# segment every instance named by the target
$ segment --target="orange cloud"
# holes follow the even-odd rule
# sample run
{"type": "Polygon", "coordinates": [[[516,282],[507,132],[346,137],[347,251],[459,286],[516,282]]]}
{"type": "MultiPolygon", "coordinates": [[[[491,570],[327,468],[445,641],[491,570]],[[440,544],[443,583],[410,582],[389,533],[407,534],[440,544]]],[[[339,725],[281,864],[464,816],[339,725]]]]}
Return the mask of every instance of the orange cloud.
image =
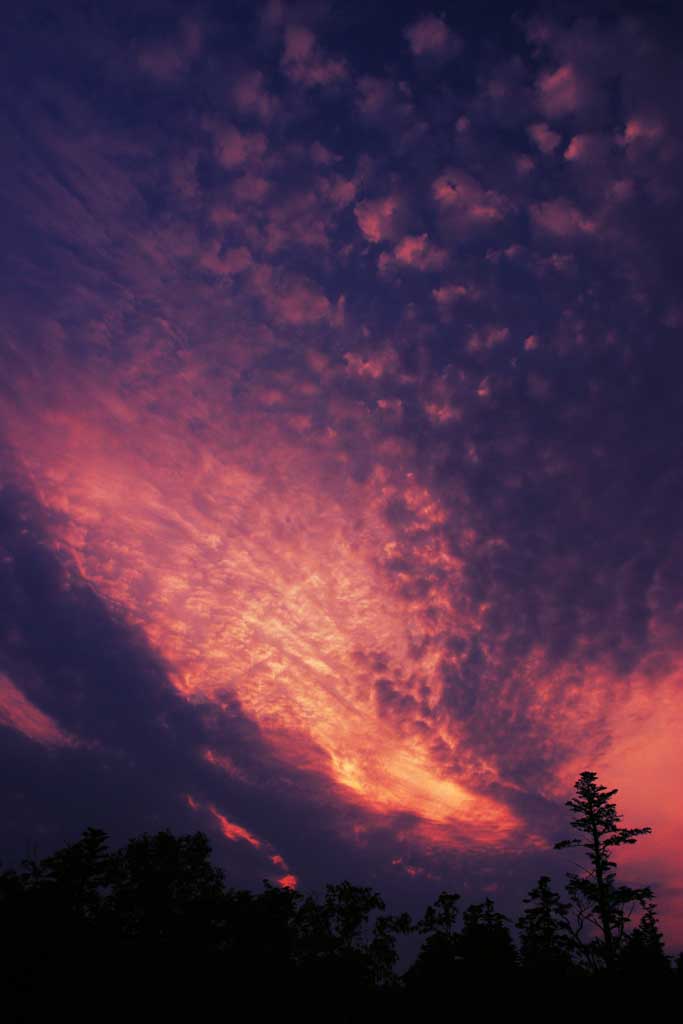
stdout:
{"type": "Polygon", "coordinates": [[[445,517],[437,499],[409,477],[393,479],[388,470],[378,470],[363,484],[348,476],[332,435],[320,452],[293,447],[268,419],[240,422],[225,403],[225,391],[195,377],[167,382],[152,412],[145,397],[123,404],[111,389],[79,387],[79,395],[14,426],[24,465],[46,506],[60,513],[54,541],[69,550],[86,578],[142,628],[169,665],[176,685],[190,699],[217,700],[230,689],[280,757],[297,765],[305,764],[331,779],[341,802],[349,801],[382,818],[406,812],[420,822],[419,835],[444,843],[507,843],[522,824],[505,803],[482,792],[482,780],[496,781],[495,766],[474,763],[455,722],[437,711],[442,690],[440,636],[454,612],[439,579],[456,584],[461,569],[440,534],[445,517]],[[411,520],[401,540],[395,536],[383,513],[391,501],[403,504],[411,520]],[[199,444],[187,422],[198,415],[214,424],[212,442],[199,444]],[[376,688],[375,651],[393,680],[390,690],[376,688]],[[329,476],[329,459],[339,460],[337,480],[329,476]],[[410,570],[394,569],[403,560],[410,570]]]}
{"type": "Polygon", "coordinates": [[[248,830],[237,824],[230,821],[213,806],[209,808],[219,824],[222,832],[225,837],[232,841],[236,841],[241,840],[245,841],[257,849],[261,847],[261,841],[251,834],[248,830]]]}

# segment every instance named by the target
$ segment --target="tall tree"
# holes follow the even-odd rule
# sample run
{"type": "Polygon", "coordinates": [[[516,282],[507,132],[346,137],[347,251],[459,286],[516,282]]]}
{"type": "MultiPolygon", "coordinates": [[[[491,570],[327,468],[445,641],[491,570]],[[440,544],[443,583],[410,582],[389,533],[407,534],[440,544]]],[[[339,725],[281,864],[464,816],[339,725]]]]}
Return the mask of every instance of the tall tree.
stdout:
{"type": "Polygon", "coordinates": [[[602,966],[612,971],[624,942],[632,908],[638,904],[644,907],[654,897],[650,887],[635,888],[625,885],[618,885],[616,879],[616,861],[612,859],[615,847],[634,844],[639,836],[652,832],[651,827],[627,828],[620,826],[622,818],[611,799],[619,790],[610,790],[598,783],[596,772],[584,771],[575,784],[576,796],[565,803],[575,815],[570,825],[583,835],[555,843],[555,849],[580,848],[586,850],[589,866],[582,874],[568,873],[567,891],[575,907],[579,933],[584,923],[592,925],[599,933],[589,942],[583,944],[584,953],[593,967],[602,966]]]}

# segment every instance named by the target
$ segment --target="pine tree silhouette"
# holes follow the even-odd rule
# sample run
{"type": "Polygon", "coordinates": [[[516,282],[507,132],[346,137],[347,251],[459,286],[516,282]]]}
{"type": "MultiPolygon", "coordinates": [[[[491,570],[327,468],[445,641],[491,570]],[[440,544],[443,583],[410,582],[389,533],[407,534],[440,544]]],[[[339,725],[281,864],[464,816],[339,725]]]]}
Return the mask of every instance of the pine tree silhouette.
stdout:
{"type": "Polygon", "coordinates": [[[542,970],[546,973],[561,974],[569,973],[573,967],[572,954],[574,942],[568,916],[570,904],[562,902],[560,896],[551,889],[549,876],[541,876],[536,886],[530,890],[529,894],[524,900],[527,908],[517,922],[520,939],[520,952],[522,967],[531,970],[542,970]]]}
{"type": "Polygon", "coordinates": [[[612,858],[612,850],[618,846],[634,844],[639,836],[651,833],[651,827],[625,828],[620,825],[621,817],[611,799],[618,791],[598,784],[596,772],[584,771],[575,784],[576,797],[565,803],[575,814],[571,827],[584,834],[582,838],[565,839],[555,844],[555,849],[581,848],[586,851],[590,867],[581,874],[569,873],[567,890],[576,912],[579,933],[584,923],[590,923],[599,934],[581,947],[591,966],[612,970],[624,942],[632,908],[637,904],[644,906],[654,897],[650,887],[635,888],[616,884],[616,863],[612,858]]]}

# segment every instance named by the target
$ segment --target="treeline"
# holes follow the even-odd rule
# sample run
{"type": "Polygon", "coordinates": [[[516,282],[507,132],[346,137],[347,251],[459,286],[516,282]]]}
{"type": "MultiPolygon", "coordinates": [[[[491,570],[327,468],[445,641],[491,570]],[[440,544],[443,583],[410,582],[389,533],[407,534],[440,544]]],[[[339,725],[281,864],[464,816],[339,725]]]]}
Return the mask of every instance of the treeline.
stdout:
{"type": "Polygon", "coordinates": [[[551,982],[556,990],[637,976],[649,985],[679,986],[683,980],[683,963],[666,955],[650,887],[632,888],[616,882],[614,847],[633,842],[650,829],[623,829],[609,791],[598,785],[594,773],[584,773],[576,784],[572,825],[579,837],[556,844],[581,847],[587,869],[568,876],[565,899],[554,891],[546,875],[531,890],[515,923],[497,911],[491,899],[462,908],[459,894],[444,891],[416,922],[407,914],[389,914],[378,892],[346,882],[329,886],[317,897],[266,883],[259,893],[227,887],[221,870],[211,864],[211,847],[203,832],[177,837],[167,831],[131,839],[123,849],[109,850],[106,833],[90,828],[78,841],[43,859],[0,874],[0,931],[4,1009],[13,1004],[13,1020],[32,1020],[64,999],[92,1004],[94,1018],[120,1001],[149,1006],[174,1018],[205,999],[276,999],[284,1012],[307,1006],[331,1020],[402,1017],[427,1001],[470,986],[507,989],[551,982]],[[420,948],[410,968],[398,970],[398,937],[413,933],[420,948]]]}

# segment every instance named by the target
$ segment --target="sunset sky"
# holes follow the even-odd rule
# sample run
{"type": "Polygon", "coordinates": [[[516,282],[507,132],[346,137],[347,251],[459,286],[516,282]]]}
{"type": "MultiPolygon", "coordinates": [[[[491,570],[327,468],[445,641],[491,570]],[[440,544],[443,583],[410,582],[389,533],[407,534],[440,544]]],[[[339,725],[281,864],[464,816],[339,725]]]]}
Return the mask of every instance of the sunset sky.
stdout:
{"type": "Polygon", "coordinates": [[[511,915],[542,871],[559,887],[577,855],[551,850],[568,832],[567,800],[579,771],[592,770],[618,794],[625,825],[653,827],[622,859],[625,879],[654,887],[669,944],[683,945],[683,293],[681,289],[682,27],[664,3],[418,5],[405,2],[29,3],[3,14],[2,137],[3,260],[0,379],[0,858],[5,865],[53,850],[89,826],[105,828],[116,843],[145,830],[206,831],[231,884],[257,887],[263,878],[311,890],[344,878],[382,890],[390,906],[416,911],[446,887],[472,901],[488,894],[511,915]]]}

